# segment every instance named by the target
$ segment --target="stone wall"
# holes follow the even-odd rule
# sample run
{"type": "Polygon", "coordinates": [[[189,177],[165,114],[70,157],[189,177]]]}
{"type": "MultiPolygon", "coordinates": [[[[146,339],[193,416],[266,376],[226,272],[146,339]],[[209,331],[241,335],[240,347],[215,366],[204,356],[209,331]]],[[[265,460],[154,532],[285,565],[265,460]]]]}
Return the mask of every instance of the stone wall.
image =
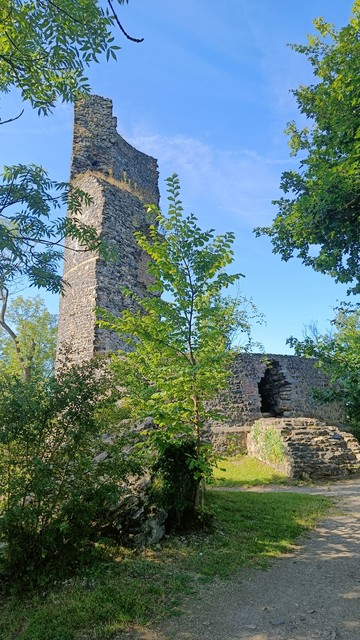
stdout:
{"type": "Polygon", "coordinates": [[[60,302],[58,345],[58,362],[62,349],[68,348],[67,359],[73,362],[87,360],[95,354],[117,349],[121,344],[117,334],[96,327],[95,306],[101,307],[117,316],[129,303],[120,290],[120,285],[128,287],[138,295],[145,296],[148,277],[146,270],[147,258],[134,241],[134,230],[147,231],[150,221],[143,205],[159,203],[157,160],[133,148],[116,132],[117,120],[112,114],[112,101],[96,96],[90,96],[78,102],[75,109],[71,182],[91,196],[92,202],[88,207],[84,207],[81,220],[95,227],[102,237],[116,252],[116,259],[109,262],[90,252],[82,251],[77,243],[67,239],[64,260],[64,280],[69,284],[60,302]]]}
{"type": "Polygon", "coordinates": [[[292,478],[306,480],[311,479],[315,480],[333,477],[343,478],[360,473],[360,445],[354,436],[347,432],[340,431],[337,427],[323,424],[311,418],[268,418],[258,421],[253,425],[247,439],[248,454],[263,461],[292,478]]]}
{"type": "MultiPolygon", "coordinates": [[[[144,204],[159,204],[157,161],[135,149],[118,134],[116,118],[112,114],[112,101],[96,96],[90,96],[77,103],[75,111],[71,181],[91,196],[92,202],[82,212],[82,221],[95,227],[105,241],[116,250],[116,259],[110,262],[82,249],[76,242],[67,239],[64,266],[64,280],[69,284],[60,302],[57,363],[61,360],[61,351],[66,347],[68,351],[66,357],[69,362],[79,362],[90,359],[95,353],[117,350],[122,345],[118,335],[96,326],[95,308],[100,307],[117,316],[130,304],[120,291],[121,284],[140,296],[145,296],[149,277],[146,270],[148,256],[139,249],[134,238],[134,231],[139,230],[146,233],[150,223],[144,204]]],[[[309,416],[336,425],[343,425],[345,421],[344,409],[336,404],[321,405],[315,402],[311,394],[313,388],[325,388],[328,384],[327,378],[315,366],[314,360],[282,355],[242,354],[237,357],[232,372],[230,390],[219,398],[215,404],[225,418],[220,431],[249,425],[261,417],[309,416]]],[[[230,438],[239,440],[239,446],[243,446],[242,434],[230,438]]],[[[222,447],[228,438],[225,432],[220,438],[222,447]]]]}
{"type": "MultiPolygon", "coordinates": [[[[343,427],[346,422],[345,407],[335,402],[324,404],[315,401],[312,392],[314,388],[323,389],[329,386],[328,378],[315,366],[317,360],[288,355],[262,354],[238,354],[233,367],[230,383],[230,390],[222,394],[217,400],[216,404],[217,408],[224,417],[227,428],[238,427],[252,424],[257,420],[264,417],[291,417],[302,416],[316,418],[327,423],[343,427]]],[[[220,424],[214,423],[214,427],[220,424]]]]}

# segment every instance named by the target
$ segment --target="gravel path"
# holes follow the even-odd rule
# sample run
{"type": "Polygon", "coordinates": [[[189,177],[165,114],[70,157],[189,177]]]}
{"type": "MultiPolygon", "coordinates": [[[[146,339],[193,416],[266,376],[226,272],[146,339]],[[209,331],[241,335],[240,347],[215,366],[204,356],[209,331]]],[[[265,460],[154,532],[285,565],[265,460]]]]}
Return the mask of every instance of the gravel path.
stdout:
{"type": "Polygon", "coordinates": [[[183,616],[163,621],[156,629],[139,630],[129,634],[128,638],[142,640],[263,640],[360,640],[360,479],[335,484],[301,488],[267,487],[251,489],[255,491],[293,491],[324,494],[341,498],[339,506],[327,520],[322,522],[310,536],[300,542],[293,552],[275,561],[267,571],[245,569],[230,581],[216,581],[204,587],[194,596],[188,599],[183,616]]]}

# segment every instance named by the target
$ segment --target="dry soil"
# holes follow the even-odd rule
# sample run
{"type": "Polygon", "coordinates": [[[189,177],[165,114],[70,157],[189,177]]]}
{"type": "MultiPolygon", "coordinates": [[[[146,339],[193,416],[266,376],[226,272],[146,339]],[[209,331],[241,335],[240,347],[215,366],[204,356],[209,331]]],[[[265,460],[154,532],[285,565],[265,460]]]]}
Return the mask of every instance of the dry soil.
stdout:
{"type": "Polygon", "coordinates": [[[360,640],[360,478],[335,484],[301,488],[267,487],[251,489],[257,491],[285,490],[326,494],[339,499],[333,513],[314,530],[309,537],[299,541],[297,547],[290,553],[275,561],[267,570],[245,569],[231,580],[214,582],[201,588],[199,592],[185,602],[183,616],[166,620],[155,628],[132,630],[121,637],[134,640],[360,640]]]}

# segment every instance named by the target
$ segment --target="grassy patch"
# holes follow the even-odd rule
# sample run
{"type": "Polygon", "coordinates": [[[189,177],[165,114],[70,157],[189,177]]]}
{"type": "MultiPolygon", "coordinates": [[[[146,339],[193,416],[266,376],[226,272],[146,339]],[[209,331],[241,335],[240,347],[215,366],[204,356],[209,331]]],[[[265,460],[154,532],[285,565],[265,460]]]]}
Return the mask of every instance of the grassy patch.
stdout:
{"type": "Polygon", "coordinates": [[[212,532],[169,538],[157,549],[136,553],[120,548],[108,548],[108,558],[92,566],[75,578],[59,584],[49,591],[19,598],[12,597],[3,601],[0,619],[0,637],[5,640],[108,640],[130,623],[147,624],[158,617],[176,613],[181,602],[182,594],[196,590],[196,585],[217,576],[227,578],[249,563],[264,566],[268,559],[288,550],[296,537],[305,532],[325,513],[331,503],[328,498],[287,493],[263,494],[214,492],[208,495],[208,506],[215,512],[215,525],[212,532]]]}
{"type": "Polygon", "coordinates": [[[214,469],[214,486],[255,486],[269,484],[291,484],[291,480],[286,475],[279,472],[257,459],[246,456],[240,456],[242,457],[230,458],[223,460],[219,463],[219,467],[214,469]]]}
{"type": "Polygon", "coordinates": [[[265,566],[269,558],[277,556],[289,549],[297,537],[314,526],[315,522],[325,513],[331,502],[328,498],[303,494],[283,493],[252,493],[214,492],[208,498],[208,503],[214,511],[216,518],[215,530],[211,533],[192,537],[190,543],[183,538],[172,540],[164,551],[177,563],[177,554],[181,553],[181,564],[184,570],[202,576],[227,578],[243,566],[250,563],[265,566]]]}

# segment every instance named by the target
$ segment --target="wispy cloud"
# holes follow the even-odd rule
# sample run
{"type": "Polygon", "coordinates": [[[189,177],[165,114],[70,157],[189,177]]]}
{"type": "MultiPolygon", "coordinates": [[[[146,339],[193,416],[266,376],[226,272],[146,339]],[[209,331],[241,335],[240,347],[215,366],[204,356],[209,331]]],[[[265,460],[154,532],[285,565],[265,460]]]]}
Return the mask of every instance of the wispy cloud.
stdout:
{"type": "Polygon", "coordinates": [[[127,136],[133,145],[158,159],[161,173],[161,180],[175,172],[179,174],[186,198],[194,206],[201,204],[201,208],[207,209],[210,216],[230,218],[241,226],[252,227],[270,222],[274,212],[270,201],[279,195],[278,187],[280,175],[286,161],[264,157],[249,149],[230,150],[216,148],[199,139],[178,135],[166,137],[158,134],[149,134],[138,130],[127,136]]]}

